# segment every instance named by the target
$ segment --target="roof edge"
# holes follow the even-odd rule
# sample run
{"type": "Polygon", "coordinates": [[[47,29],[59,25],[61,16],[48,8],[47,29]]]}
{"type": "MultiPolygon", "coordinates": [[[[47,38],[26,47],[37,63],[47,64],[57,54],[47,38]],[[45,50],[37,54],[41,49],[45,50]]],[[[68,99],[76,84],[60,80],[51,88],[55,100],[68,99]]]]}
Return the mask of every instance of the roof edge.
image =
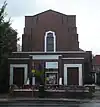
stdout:
{"type": "Polygon", "coordinates": [[[24,16],[27,17],[34,17],[44,13],[50,11],[55,12],[61,14],[65,16],[77,16],[75,15],[67,15],[58,11],[50,9],[43,11],[36,14],[32,16],[24,16]]]}

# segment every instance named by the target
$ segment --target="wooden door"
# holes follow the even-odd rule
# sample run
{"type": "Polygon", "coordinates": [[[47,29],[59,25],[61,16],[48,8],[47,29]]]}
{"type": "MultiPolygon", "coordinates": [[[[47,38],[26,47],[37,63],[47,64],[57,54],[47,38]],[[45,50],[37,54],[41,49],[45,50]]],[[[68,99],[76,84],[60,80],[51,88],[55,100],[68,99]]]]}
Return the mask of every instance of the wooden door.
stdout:
{"type": "Polygon", "coordinates": [[[13,84],[15,84],[19,87],[23,86],[24,82],[24,68],[15,68],[17,67],[13,68],[13,84]]]}
{"type": "Polygon", "coordinates": [[[67,84],[70,85],[79,85],[79,71],[78,67],[68,67],[67,70],[67,84]]]}

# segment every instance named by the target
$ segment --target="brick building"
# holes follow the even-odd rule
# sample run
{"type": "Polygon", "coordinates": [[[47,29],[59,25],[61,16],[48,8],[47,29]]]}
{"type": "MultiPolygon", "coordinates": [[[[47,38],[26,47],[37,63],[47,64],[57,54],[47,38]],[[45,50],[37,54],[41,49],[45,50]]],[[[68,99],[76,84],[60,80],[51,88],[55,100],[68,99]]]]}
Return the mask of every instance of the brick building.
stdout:
{"type": "MultiPolygon", "coordinates": [[[[77,31],[76,22],[76,16],[74,15],[66,15],[52,10],[48,10],[39,14],[37,14],[33,16],[25,16],[25,22],[24,33],[22,36],[22,52],[13,52],[11,56],[9,58],[9,75],[10,73],[9,80],[9,84],[15,84],[19,86],[26,84],[26,82],[32,69],[36,69],[40,67],[38,66],[41,65],[43,70],[45,70],[45,76],[47,79],[44,84],[55,85],[84,85],[86,76],[91,72],[92,68],[92,52],[90,51],[84,51],[79,48],[79,44],[77,31]]],[[[37,84],[37,81],[35,77],[34,83],[37,84]]]]}
{"type": "Polygon", "coordinates": [[[100,55],[95,55],[93,58],[93,73],[95,76],[95,82],[96,84],[100,84],[100,55]]]}

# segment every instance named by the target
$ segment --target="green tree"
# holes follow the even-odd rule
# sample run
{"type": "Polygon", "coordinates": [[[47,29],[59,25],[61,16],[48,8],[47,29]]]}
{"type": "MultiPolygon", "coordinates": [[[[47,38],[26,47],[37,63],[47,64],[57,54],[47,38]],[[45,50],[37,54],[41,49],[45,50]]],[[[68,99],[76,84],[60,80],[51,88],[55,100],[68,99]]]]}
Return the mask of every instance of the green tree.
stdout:
{"type": "Polygon", "coordinates": [[[17,39],[17,33],[11,26],[11,22],[9,18],[9,20],[5,20],[6,16],[7,15],[5,11],[7,4],[5,1],[3,5],[0,9],[0,91],[3,90],[7,89],[7,87],[6,87],[8,83],[8,70],[9,72],[8,65],[8,57],[12,52],[13,50],[17,50],[13,48],[18,48],[16,47],[17,39]]]}

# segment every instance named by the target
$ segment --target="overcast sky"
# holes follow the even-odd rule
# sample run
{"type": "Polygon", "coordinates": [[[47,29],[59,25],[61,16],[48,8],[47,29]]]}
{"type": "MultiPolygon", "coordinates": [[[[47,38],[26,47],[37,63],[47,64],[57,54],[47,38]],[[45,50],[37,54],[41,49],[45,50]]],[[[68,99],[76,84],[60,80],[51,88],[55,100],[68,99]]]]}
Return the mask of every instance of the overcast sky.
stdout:
{"type": "MultiPolygon", "coordinates": [[[[100,54],[100,11],[100,0],[7,0],[7,4],[8,3],[6,11],[7,11],[9,17],[11,17],[12,21],[12,27],[17,30],[19,34],[17,35],[21,37],[22,33],[23,33],[24,23],[24,16],[27,15],[33,15],[44,11],[49,9],[53,9],[53,10],[69,15],[67,14],[72,14],[76,15],[77,21],[76,19],[77,27],[77,31],[79,35],[80,48],[85,49],[83,50],[88,50],[93,52],[93,54],[100,54]]],[[[0,6],[2,5],[5,0],[0,0],[0,6]]]]}

